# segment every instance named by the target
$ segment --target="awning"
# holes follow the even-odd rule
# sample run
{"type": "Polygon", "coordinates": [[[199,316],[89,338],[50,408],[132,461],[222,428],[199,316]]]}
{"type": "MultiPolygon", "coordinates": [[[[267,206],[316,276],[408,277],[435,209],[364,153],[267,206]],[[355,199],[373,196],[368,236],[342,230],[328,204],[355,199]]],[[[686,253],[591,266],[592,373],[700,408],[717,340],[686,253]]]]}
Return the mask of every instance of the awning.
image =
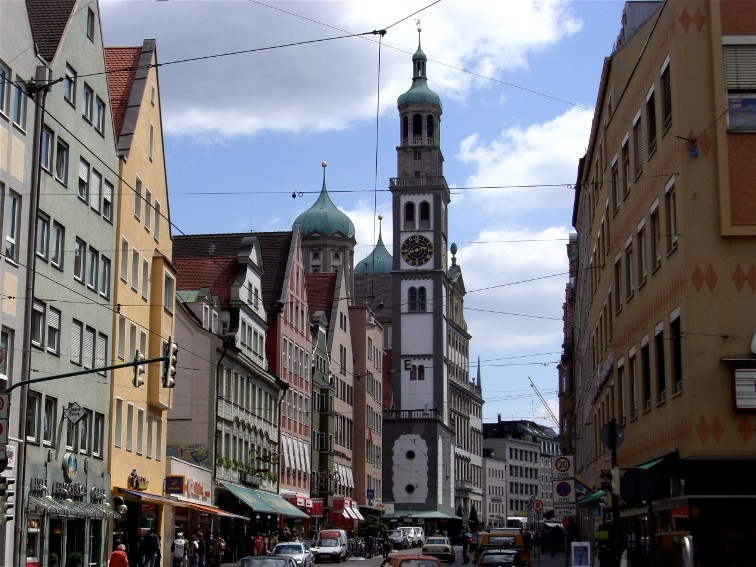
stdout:
{"type": "Polygon", "coordinates": [[[582,506],[590,504],[595,504],[601,501],[606,496],[606,492],[603,490],[599,490],[589,495],[580,500],[577,501],[577,506],[582,506]]]}
{"type": "Polygon", "coordinates": [[[418,519],[462,519],[461,517],[448,513],[435,510],[420,511],[406,510],[395,510],[394,517],[404,517],[418,519]]]}
{"type": "Polygon", "coordinates": [[[307,514],[299,510],[280,496],[272,493],[244,487],[230,483],[223,482],[222,484],[240,500],[253,510],[257,512],[265,513],[297,518],[310,518],[307,514]]]}
{"type": "Polygon", "coordinates": [[[356,518],[359,520],[363,520],[365,519],[362,515],[357,508],[351,508],[352,513],[355,514],[356,518]]]}
{"type": "Polygon", "coordinates": [[[350,519],[358,519],[357,517],[350,506],[345,506],[345,508],[344,509],[350,519]]]}
{"type": "Polygon", "coordinates": [[[28,508],[31,512],[32,509],[39,513],[48,512],[46,513],[54,514],[65,515],[66,509],[63,504],[50,497],[39,498],[34,496],[29,496],[28,501],[28,508]]]}
{"type": "Polygon", "coordinates": [[[352,519],[353,518],[349,515],[345,507],[345,509],[342,509],[341,514],[344,518],[348,519],[352,519]]]}
{"type": "Polygon", "coordinates": [[[118,492],[140,501],[157,504],[176,506],[180,506],[181,502],[173,498],[153,494],[144,492],[121,488],[117,488],[118,492]]]}
{"type": "Polygon", "coordinates": [[[181,499],[179,502],[183,507],[193,509],[223,517],[241,519],[246,521],[250,521],[249,518],[223,510],[218,507],[181,499]]]}
{"type": "Polygon", "coordinates": [[[668,459],[676,454],[676,452],[671,452],[655,459],[653,459],[645,462],[638,465],[636,468],[648,470],[657,465],[668,459]]]}
{"type": "Polygon", "coordinates": [[[351,467],[346,467],[349,484],[348,485],[349,487],[354,488],[353,472],[351,467]]]}

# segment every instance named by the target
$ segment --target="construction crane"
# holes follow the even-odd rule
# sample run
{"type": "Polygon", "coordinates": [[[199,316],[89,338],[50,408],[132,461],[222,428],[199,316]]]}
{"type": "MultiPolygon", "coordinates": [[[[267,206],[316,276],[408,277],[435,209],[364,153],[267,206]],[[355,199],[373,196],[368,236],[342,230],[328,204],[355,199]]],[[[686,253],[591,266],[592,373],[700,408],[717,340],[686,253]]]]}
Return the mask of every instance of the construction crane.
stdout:
{"type": "Polygon", "coordinates": [[[528,377],[530,384],[534,390],[536,394],[546,409],[549,415],[554,422],[558,430],[560,425],[558,420],[547,403],[538,389],[530,377],[528,377]]]}

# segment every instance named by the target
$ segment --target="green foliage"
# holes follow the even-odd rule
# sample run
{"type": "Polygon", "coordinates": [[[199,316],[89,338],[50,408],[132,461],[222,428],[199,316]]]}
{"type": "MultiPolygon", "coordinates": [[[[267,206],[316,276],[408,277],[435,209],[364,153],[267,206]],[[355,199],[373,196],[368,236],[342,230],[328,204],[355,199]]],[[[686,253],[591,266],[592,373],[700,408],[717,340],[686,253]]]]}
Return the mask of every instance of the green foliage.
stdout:
{"type": "Polygon", "coordinates": [[[57,554],[51,551],[48,555],[48,562],[51,567],[58,567],[59,563],[59,558],[57,554]]]}
{"type": "Polygon", "coordinates": [[[479,523],[479,517],[476,508],[473,506],[471,506],[469,516],[468,522],[470,530],[474,532],[477,531],[479,523]]]}
{"type": "Polygon", "coordinates": [[[68,555],[66,561],[66,567],[81,567],[83,564],[83,557],[81,553],[75,552],[68,555]]]}
{"type": "Polygon", "coordinates": [[[366,537],[370,536],[377,537],[382,537],[388,528],[386,525],[379,521],[377,516],[368,515],[364,521],[357,524],[356,537],[366,537]]]}

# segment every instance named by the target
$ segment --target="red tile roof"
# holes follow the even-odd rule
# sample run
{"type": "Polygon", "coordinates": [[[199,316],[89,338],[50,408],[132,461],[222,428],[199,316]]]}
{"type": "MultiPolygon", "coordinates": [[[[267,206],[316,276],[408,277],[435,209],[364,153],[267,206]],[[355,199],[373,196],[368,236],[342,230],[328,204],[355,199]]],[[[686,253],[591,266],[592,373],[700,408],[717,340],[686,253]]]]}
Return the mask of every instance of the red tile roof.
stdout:
{"type": "Polygon", "coordinates": [[[48,62],[52,62],[56,53],[67,24],[75,4],[75,0],[26,0],[26,2],[33,39],[38,53],[48,62]]]}
{"type": "Polygon", "coordinates": [[[139,61],[142,47],[111,47],[105,49],[105,59],[111,107],[114,125],[116,141],[120,137],[136,71],[139,61]]]}
{"type": "Polygon", "coordinates": [[[230,304],[230,296],[231,288],[236,280],[238,261],[236,257],[215,257],[208,258],[175,258],[173,263],[177,271],[177,291],[194,290],[209,288],[213,295],[219,296],[222,308],[227,309],[230,304]]]}
{"type": "Polygon", "coordinates": [[[311,315],[317,311],[321,311],[325,314],[326,319],[330,321],[335,292],[337,273],[307,273],[305,279],[309,311],[311,315]]]}

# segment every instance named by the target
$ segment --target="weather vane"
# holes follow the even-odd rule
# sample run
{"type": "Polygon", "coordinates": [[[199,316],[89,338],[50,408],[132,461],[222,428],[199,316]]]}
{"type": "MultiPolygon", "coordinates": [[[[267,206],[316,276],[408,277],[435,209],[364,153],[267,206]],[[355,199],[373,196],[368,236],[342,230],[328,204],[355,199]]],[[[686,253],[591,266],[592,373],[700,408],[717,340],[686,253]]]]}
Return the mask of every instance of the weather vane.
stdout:
{"type": "Polygon", "coordinates": [[[420,19],[416,19],[417,30],[419,34],[422,30],[420,26],[420,19]]]}

